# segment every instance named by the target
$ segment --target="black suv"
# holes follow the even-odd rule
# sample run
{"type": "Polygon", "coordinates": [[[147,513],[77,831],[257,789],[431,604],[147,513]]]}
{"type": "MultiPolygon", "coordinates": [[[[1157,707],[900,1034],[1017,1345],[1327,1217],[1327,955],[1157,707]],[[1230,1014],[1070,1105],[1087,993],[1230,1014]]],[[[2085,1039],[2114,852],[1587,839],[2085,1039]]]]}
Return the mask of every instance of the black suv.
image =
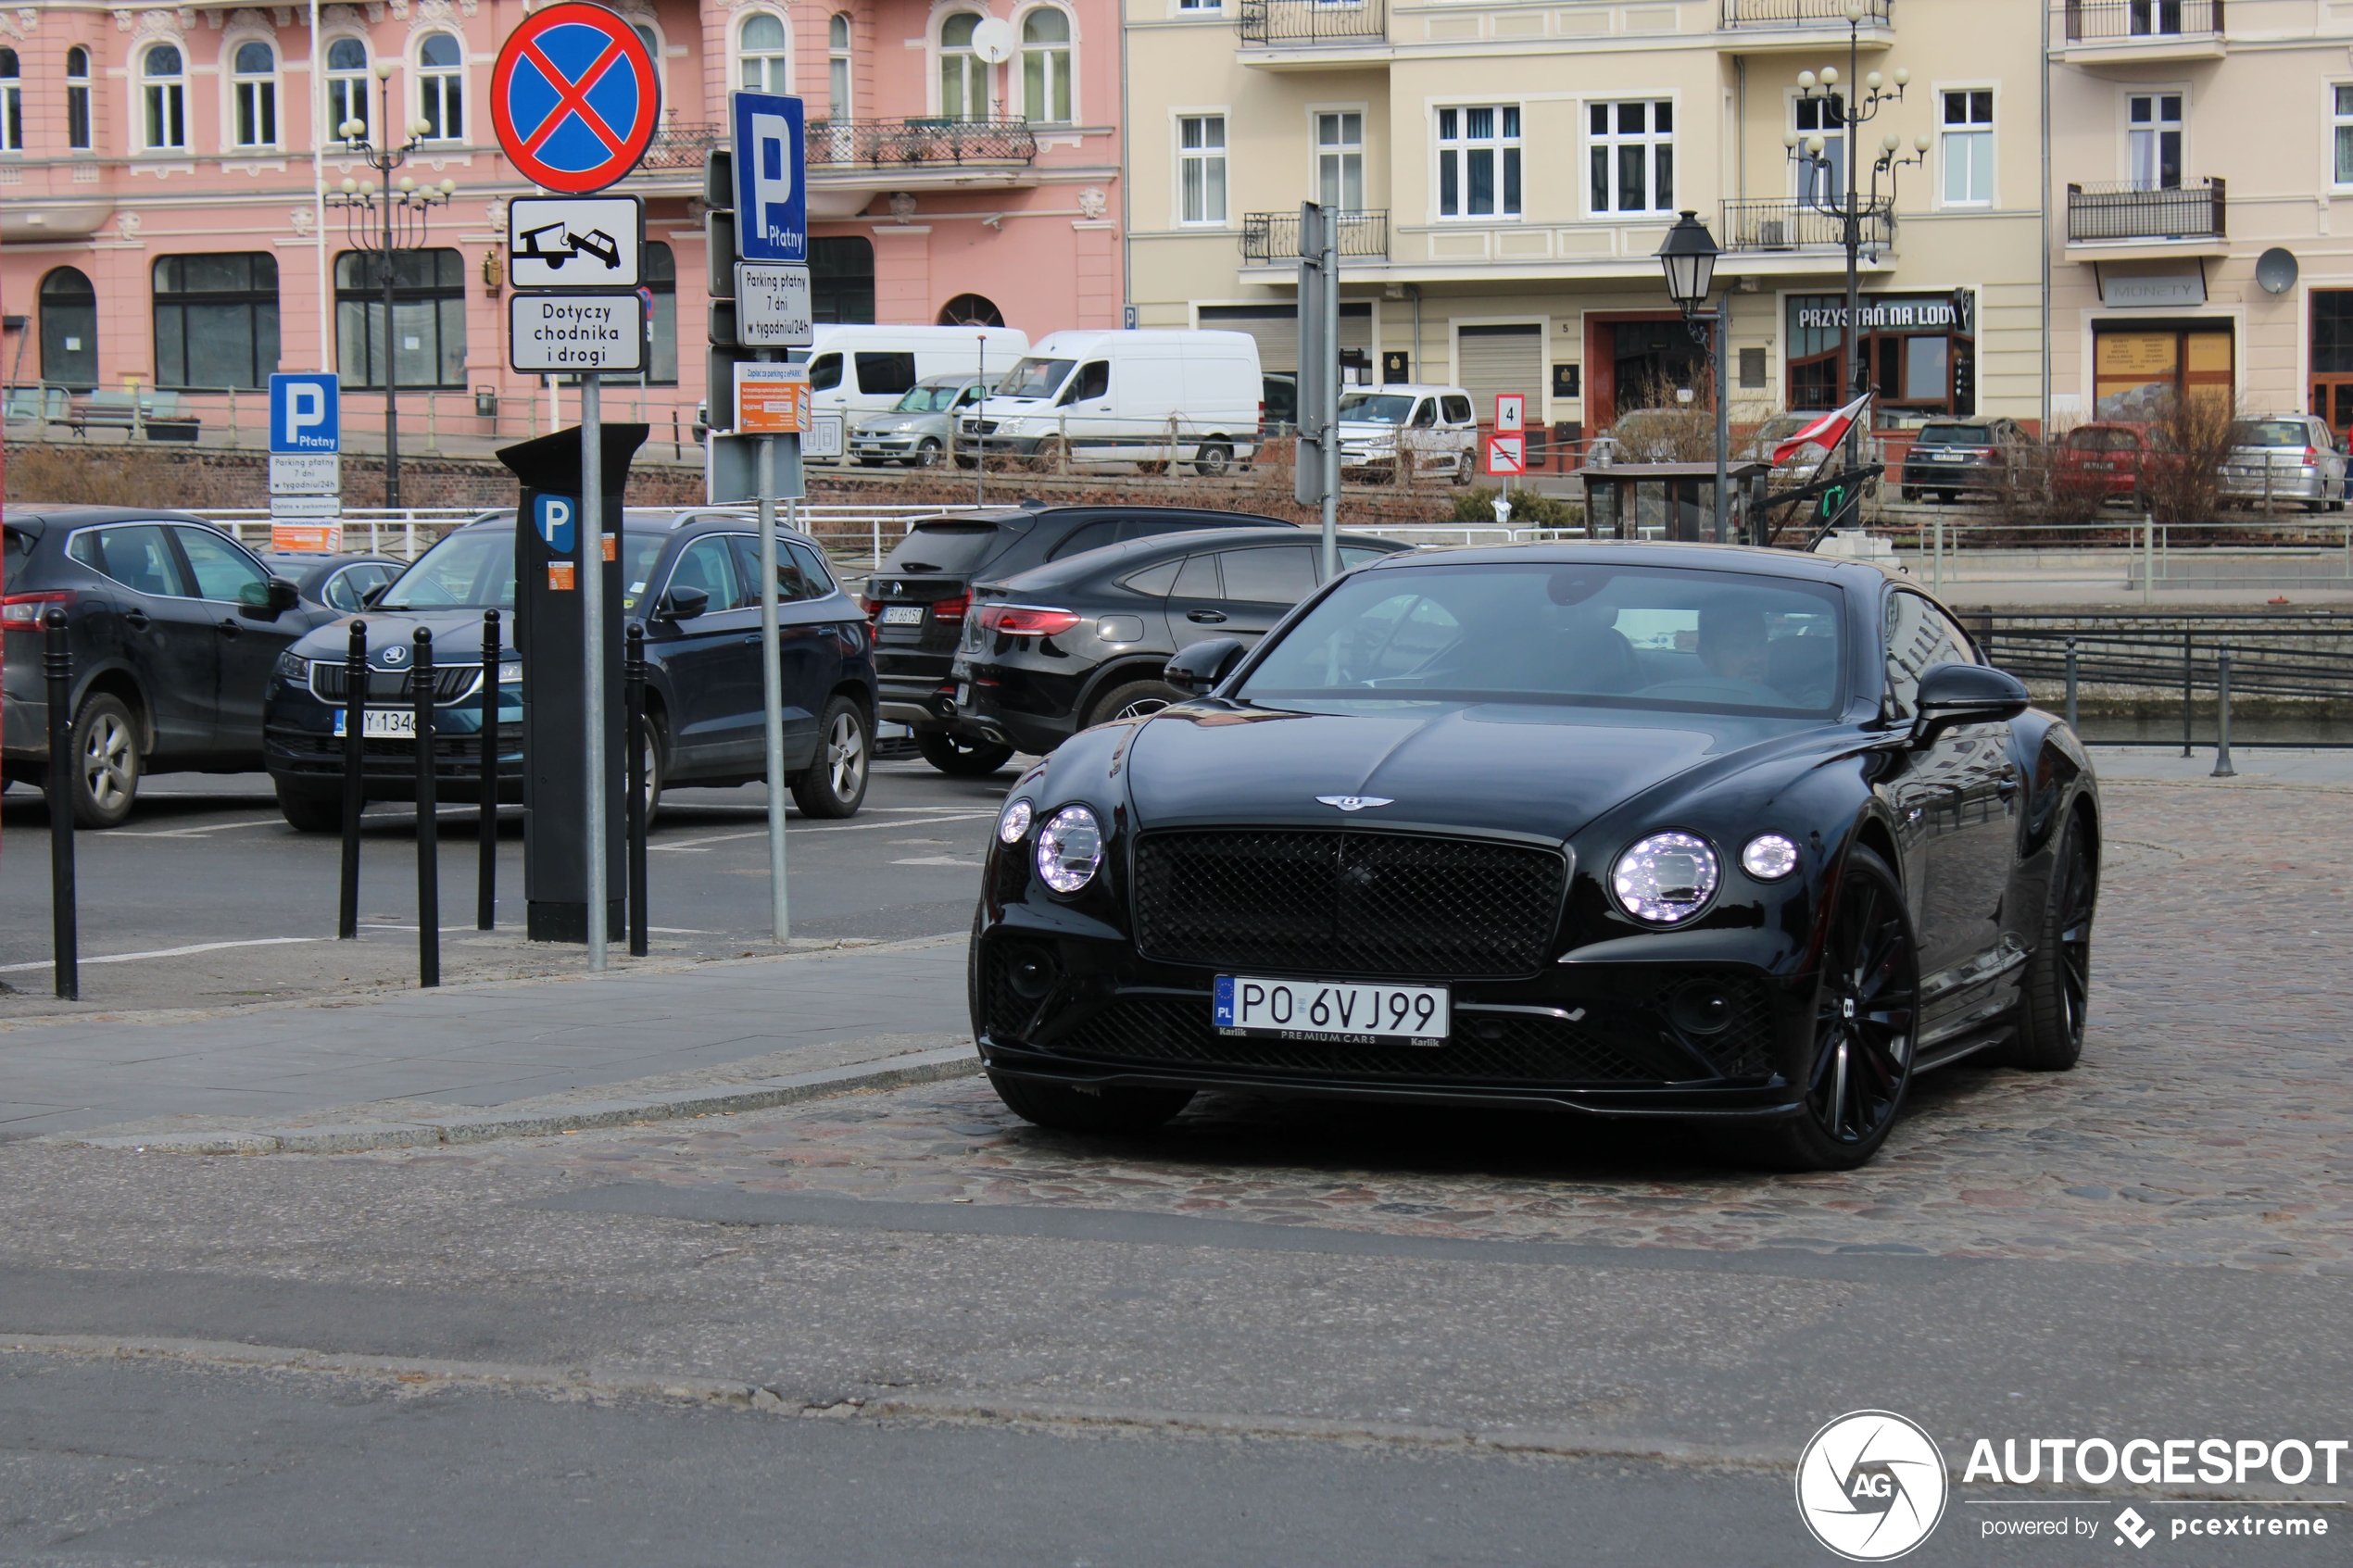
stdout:
{"type": "MultiPolygon", "coordinates": [[[[666,784],[736,785],[764,775],[757,521],[748,514],[698,508],[626,510],[620,541],[624,617],[646,621],[649,810],[666,784]]],[[[420,625],[434,638],[436,790],[443,799],[479,799],[483,611],[500,608],[504,646],[498,679],[498,795],[521,800],[526,668],[512,646],[515,593],[514,513],[494,512],[452,533],[427,551],[366,608],[371,669],[362,763],[369,798],[411,798],[415,762],[409,648],[420,625]]],[[[875,700],[868,628],[810,537],[778,530],[777,565],[786,778],[801,811],[813,817],[849,817],[858,810],[867,786],[875,700]]],[[[285,819],[301,831],[331,832],[340,825],[348,617],[340,618],[279,656],[266,705],[268,764],[285,819]]]]}
{"type": "Polygon", "coordinates": [[[2007,417],[1965,420],[1935,420],[1921,427],[1901,468],[1901,495],[1906,501],[1916,500],[1931,492],[1948,505],[1967,491],[1997,497],[2010,482],[2011,470],[2033,441],[2021,425],[2007,417]]]}
{"type": "MultiPolygon", "coordinates": [[[[1051,751],[1080,728],[1150,713],[1188,696],[1162,677],[1170,657],[1204,637],[1230,637],[1252,644],[1320,584],[1321,539],[1269,540],[1260,531],[1226,528],[1134,541],[1038,568],[1004,583],[978,585],[951,672],[961,727],[983,740],[1037,754],[1051,751]]],[[[1342,533],[1339,555],[1342,571],[1410,546],[1371,536],[1342,533]]]]}
{"type": "Polygon", "coordinates": [[[983,574],[999,581],[1070,556],[1126,541],[1205,528],[1247,526],[1296,530],[1293,524],[1258,515],[1209,509],[1137,506],[1047,506],[1033,500],[1015,507],[927,519],[917,522],[867,584],[862,603],[874,620],[882,719],[910,725],[923,758],[944,773],[981,777],[998,771],[1013,754],[1010,746],[963,726],[955,709],[950,669],[971,600],[971,584],[983,574]]]}
{"type": "Polygon", "coordinates": [[[118,826],[132,811],[143,775],[177,771],[250,772],[262,765],[262,703],[272,666],[286,647],[335,612],[301,603],[296,584],[277,576],[226,533],[182,512],[92,507],[7,508],[5,516],[5,710],[0,725],[0,770],[9,779],[44,784],[47,774],[47,708],[41,619],[53,607],[66,609],[73,664],[73,804],[78,823],[90,829],[118,826]]]}

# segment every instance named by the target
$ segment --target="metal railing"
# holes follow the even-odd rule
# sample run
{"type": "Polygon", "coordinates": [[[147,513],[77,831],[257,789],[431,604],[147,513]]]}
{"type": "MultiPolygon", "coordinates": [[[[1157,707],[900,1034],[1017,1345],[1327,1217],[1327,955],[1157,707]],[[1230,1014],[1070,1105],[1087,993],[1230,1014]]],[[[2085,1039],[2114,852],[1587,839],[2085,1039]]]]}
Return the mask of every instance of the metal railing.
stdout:
{"type": "Polygon", "coordinates": [[[702,169],[709,150],[728,144],[731,133],[726,126],[714,124],[690,125],[669,124],[657,131],[635,172],[652,172],[702,169]]]}
{"type": "Polygon", "coordinates": [[[2067,0],[2065,14],[2067,41],[2070,43],[2124,41],[2159,42],[2167,39],[2219,34],[2224,31],[2224,0],[2067,0]]]}
{"type": "MultiPolygon", "coordinates": [[[[1724,201],[1718,232],[1723,249],[1737,252],[1780,252],[1811,247],[1840,248],[1843,244],[1843,220],[1793,198],[1724,201]]],[[[1866,206],[1860,216],[1861,242],[1865,246],[1894,246],[1895,224],[1891,203],[1866,206]]]]}
{"type": "MultiPolygon", "coordinates": [[[[1244,213],[1240,242],[1241,255],[1248,260],[1280,264],[1298,260],[1300,215],[1296,209],[1286,211],[1244,213]]],[[[1382,258],[1388,256],[1388,211],[1384,209],[1338,213],[1340,257],[1382,258]]]]}
{"type": "Polygon", "coordinates": [[[812,120],[806,128],[806,159],[812,169],[858,165],[870,167],[1029,163],[1037,157],[1036,134],[1030,121],[1001,118],[982,119],[912,119],[899,121],[812,120]]]}
{"type": "MultiPolygon", "coordinates": [[[[1847,26],[1846,0],[1722,0],[1721,25],[1724,29],[1761,29],[1802,27],[1842,28],[1847,26]]],[[[1885,25],[1890,21],[1893,0],[1864,0],[1866,25],[1885,25]]]]}
{"type": "Polygon", "coordinates": [[[2216,177],[2189,182],[2178,188],[2146,189],[2132,182],[2068,184],[2068,236],[2070,243],[2104,240],[2221,238],[2226,237],[2226,181],[2216,177]]]}
{"type": "Polygon", "coordinates": [[[1263,45],[1327,43],[1359,44],[1386,40],[1386,0],[1241,0],[1237,27],[1243,44],[1263,45]]]}

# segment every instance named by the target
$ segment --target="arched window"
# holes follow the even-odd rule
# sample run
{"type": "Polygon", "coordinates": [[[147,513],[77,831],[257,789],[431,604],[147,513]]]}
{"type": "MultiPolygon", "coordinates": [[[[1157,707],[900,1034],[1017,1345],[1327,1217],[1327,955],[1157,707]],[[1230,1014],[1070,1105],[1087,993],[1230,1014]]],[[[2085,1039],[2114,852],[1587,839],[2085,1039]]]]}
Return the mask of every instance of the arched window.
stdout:
{"type": "Polygon", "coordinates": [[[233,141],[237,147],[273,147],[277,141],[276,56],[271,44],[256,40],[238,44],[232,57],[233,141]]]}
{"type": "Polygon", "coordinates": [[[988,66],[973,50],[973,33],[982,18],[975,12],[957,12],[948,17],[941,26],[939,57],[940,82],[940,114],[947,119],[981,119],[989,115],[988,66]]]}
{"type": "Polygon", "coordinates": [[[147,48],[141,62],[143,147],[150,151],[185,150],[187,146],[185,110],[186,82],[183,55],[176,45],[159,43],[147,48]]]}
{"type": "Polygon", "coordinates": [[[78,45],[68,49],[65,66],[68,146],[73,150],[89,150],[91,146],[90,57],[87,49],[78,45]]]}
{"type": "Polygon", "coordinates": [[[964,293],[952,297],[940,308],[937,324],[944,326],[1003,327],[1005,323],[1001,313],[992,301],[977,294],[964,293]]]}
{"type": "Polygon", "coordinates": [[[741,64],[741,85],[747,90],[777,94],[790,93],[788,38],[783,21],[772,12],[755,12],[745,19],[737,33],[741,64]]]}
{"type": "Polygon", "coordinates": [[[22,152],[23,148],[20,68],[19,56],[13,48],[0,48],[0,151],[22,152]]]}
{"type": "Polygon", "coordinates": [[[828,27],[828,57],[829,119],[837,121],[852,119],[851,86],[851,21],[848,14],[837,13],[830,18],[828,27]]]}
{"type": "Polygon", "coordinates": [[[458,40],[448,33],[433,33],[422,39],[419,53],[420,115],[426,124],[425,139],[456,141],[463,139],[463,50],[458,40]]]}
{"type": "Polygon", "coordinates": [[[1024,20],[1022,30],[1024,118],[1032,122],[1067,123],[1074,118],[1071,76],[1070,19],[1066,12],[1050,6],[1034,9],[1024,20]]]}
{"type": "Polygon", "coordinates": [[[185,389],[264,388],[279,359],[278,264],[274,253],[256,252],[204,254],[158,257],[152,270],[157,386],[185,389]]]}
{"type": "Polygon", "coordinates": [[[97,382],[96,304],[94,287],[85,273],[67,266],[49,272],[39,285],[42,381],[75,387],[94,387],[97,382]]]}
{"type": "Polygon", "coordinates": [[[360,39],[347,36],[334,39],[328,45],[326,84],[326,129],[331,139],[341,139],[346,124],[356,121],[363,136],[371,120],[370,64],[367,44],[360,39]]]}

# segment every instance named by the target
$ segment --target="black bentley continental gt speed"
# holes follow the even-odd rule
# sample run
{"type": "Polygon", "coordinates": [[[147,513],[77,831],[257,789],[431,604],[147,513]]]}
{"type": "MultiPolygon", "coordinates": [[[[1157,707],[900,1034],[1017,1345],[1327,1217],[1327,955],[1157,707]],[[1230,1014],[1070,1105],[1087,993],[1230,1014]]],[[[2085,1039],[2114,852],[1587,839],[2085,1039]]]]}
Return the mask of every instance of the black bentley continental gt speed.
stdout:
{"type": "Polygon", "coordinates": [[[1762,1162],[1803,1169],[1861,1165],[1885,1140],[1915,1073],[1982,1053],[2031,1070],[2071,1067],[2082,1040],[2101,819],[2094,774],[2078,737],[1980,656],[1963,628],[1931,598],[1869,564],[1730,546],[1596,545],[1452,550],[1385,558],[1327,583],[1250,651],[1228,640],[1195,644],[1169,663],[1170,682],[1199,695],[1145,718],[1085,730],[1019,780],[1000,815],[973,939],[968,988],[980,1052],[1005,1103],[1034,1123],[1085,1131],[1149,1128],[1208,1088],[1717,1122],[1762,1162]]]}

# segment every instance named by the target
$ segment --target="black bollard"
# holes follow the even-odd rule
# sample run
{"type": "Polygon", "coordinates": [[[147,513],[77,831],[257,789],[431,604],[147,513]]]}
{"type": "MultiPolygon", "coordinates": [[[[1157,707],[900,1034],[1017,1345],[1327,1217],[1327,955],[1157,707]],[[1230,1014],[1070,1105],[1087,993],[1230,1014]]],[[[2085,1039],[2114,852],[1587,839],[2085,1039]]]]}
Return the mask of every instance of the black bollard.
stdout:
{"type": "Polygon", "coordinates": [[[2227,646],[2218,652],[2218,741],[2215,764],[2210,777],[2235,777],[2231,754],[2231,694],[2232,653],[2227,646]]]}
{"type": "Polygon", "coordinates": [[[481,700],[480,840],[478,862],[477,928],[485,932],[495,929],[499,750],[498,731],[500,656],[500,613],[494,608],[484,612],[481,700]]]}
{"type": "Polygon", "coordinates": [[[643,624],[633,621],[625,629],[624,679],[627,772],[626,843],[629,924],[629,950],[632,956],[647,956],[649,950],[646,799],[647,766],[645,715],[646,666],[643,624]]]}
{"type": "Polygon", "coordinates": [[[365,621],[356,620],[351,623],[345,671],[345,777],[338,939],[357,939],[360,849],[360,819],[364,807],[364,733],[369,676],[367,664],[368,638],[365,621]]]}
{"type": "Polygon", "coordinates": [[[2183,646],[2183,758],[2193,756],[2193,655],[2194,633],[2184,630],[2183,646]]]}
{"type": "Polygon", "coordinates": [[[72,743],[71,659],[66,610],[54,605],[44,615],[44,661],[48,709],[48,757],[46,790],[50,813],[55,990],[60,999],[78,1000],[78,934],[74,797],[79,759],[74,756],[72,743]]]}
{"type": "Polygon", "coordinates": [[[421,988],[434,988],[439,985],[436,763],[434,724],[436,685],[432,633],[422,626],[413,633],[414,654],[409,680],[413,696],[415,774],[415,822],[421,988]]]}
{"type": "Polygon", "coordinates": [[[2065,718],[2070,730],[2078,729],[2078,677],[2079,668],[2076,638],[2067,638],[2066,655],[2065,718]]]}

